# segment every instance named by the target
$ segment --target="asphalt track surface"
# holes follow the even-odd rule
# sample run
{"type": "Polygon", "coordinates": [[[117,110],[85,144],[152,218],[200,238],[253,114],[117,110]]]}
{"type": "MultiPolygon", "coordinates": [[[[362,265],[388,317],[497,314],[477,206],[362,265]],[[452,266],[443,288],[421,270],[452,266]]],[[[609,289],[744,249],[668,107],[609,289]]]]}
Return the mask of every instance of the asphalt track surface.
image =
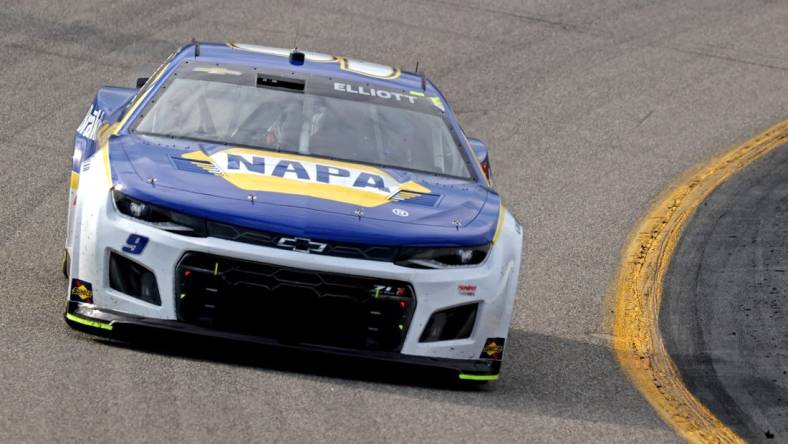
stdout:
{"type": "Polygon", "coordinates": [[[767,0],[505,1],[282,1],[66,2],[35,0],[3,3],[0,12],[0,152],[4,157],[0,181],[0,441],[184,441],[511,442],[674,442],[679,440],[632,387],[617,365],[610,348],[607,295],[627,234],[655,196],[686,169],[788,116],[788,2],[767,0]],[[525,227],[525,259],[502,379],[487,389],[461,390],[353,362],[333,362],[277,356],[250,358],[244,350],[121,347],[69,330],[61,319],[66,284],[60,273],[72,136],[97,88],[104,84],[133,85],[134,78],[159,64],[178,45],[193,38],[291,47],[299,25],[298,47],[413,68],[415,61],[446,92],[468,134],[490,143],[498,190],[525,227]]]}
{"type": "Polygon", "coordinates": [[[688,388],[726,424],[749,442],[773,440],[780,442],[788,441],[788,326],[786,304],[788,290],[788,144],[756,162],[721,186],[700,206],[682,234],[665,279],[660,323],[666,345],[688,388]]]}

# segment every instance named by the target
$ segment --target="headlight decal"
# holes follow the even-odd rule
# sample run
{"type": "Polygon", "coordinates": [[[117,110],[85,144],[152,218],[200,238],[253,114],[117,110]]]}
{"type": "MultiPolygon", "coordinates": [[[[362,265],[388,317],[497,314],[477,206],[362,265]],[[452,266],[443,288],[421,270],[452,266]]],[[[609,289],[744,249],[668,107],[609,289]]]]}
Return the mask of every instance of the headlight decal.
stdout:
{"type": "Polygon", "coordinates": [[[116,188],[112,192],[113,201],[118,212],[126,216],[145,222],[158,228],[167,231],[189,236],[199,237],[203,237],[207,236],[206,222],[204,219],[180,213],[161,207],[147,203],[131,197],[123,193],[116,188]]]}
{"type": "Polygon", "coordinates": [[[490,244],[472,247],[432,248],[403,248],[399,250],[395,263],[399,265],[414,268],[452,268],[477,266],[484,262],[490,249],[490,244]]]}

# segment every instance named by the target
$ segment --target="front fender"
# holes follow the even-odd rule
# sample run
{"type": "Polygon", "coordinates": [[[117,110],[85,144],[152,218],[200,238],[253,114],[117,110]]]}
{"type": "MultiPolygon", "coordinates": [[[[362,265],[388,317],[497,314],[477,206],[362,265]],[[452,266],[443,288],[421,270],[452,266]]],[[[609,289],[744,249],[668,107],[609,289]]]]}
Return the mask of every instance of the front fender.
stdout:
{"type": "Polygon", "coordinates": [[[87,113],[75,131],[70,180],[66,244],[67,254],[72,254],[69,248],[72,239],[74,227],[74,206],[76,205],[77,191],[80,181],[83,163],[94,155],[99,148],[97,139],[99,130],[102,126],[115,123],[119,120],[137,93],[137,88],[103,87],[97,93],[87,113]]]}
{"type": "MultiPolygon", "coordinates": [[[[119,120],[136,94],[138,90],[134,88],[126,88],[106,86],[99,89],[87,113],[76,130],[75,135],[74,152],[72,158],[72,172],[78,175],[80,171],[80,166],[82,162],[92,156],[98,148],[96,140],[99,128],[106,124],[113,124],[119,120]]],[[[72,174],[72,188],[75,188],[74,178],[72,174]]]]}

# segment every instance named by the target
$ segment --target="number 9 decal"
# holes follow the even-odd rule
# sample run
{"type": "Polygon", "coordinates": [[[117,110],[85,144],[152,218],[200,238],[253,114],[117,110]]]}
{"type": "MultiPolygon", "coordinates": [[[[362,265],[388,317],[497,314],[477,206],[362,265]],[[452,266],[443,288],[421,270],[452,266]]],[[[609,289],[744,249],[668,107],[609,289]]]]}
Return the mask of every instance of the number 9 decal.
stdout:
{"type": "Polygon", "coordinates": [[[147,244],[149,239],[146,237],[134,234],[130,234],[126,241],[126,245],[121,248],[125,252],[136,255],[142,253],[142,252],[147,244]]]}

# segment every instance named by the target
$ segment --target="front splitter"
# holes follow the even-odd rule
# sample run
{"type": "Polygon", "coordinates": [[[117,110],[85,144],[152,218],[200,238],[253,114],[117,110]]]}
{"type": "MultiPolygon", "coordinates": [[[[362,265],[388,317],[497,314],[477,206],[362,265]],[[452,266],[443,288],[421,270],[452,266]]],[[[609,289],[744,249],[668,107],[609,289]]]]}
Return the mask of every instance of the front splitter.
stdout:
{"type": "Polygon", "coordinates": [[[153,332],[165,332],[179,337],[212,338],[261,346],[274,349],[293,350],[342,356],[433,368],[457,372],[459,379],[470,381],[490,381],[497,380],[500,371],[501,361],[493,360],[467,360],[409,355],[396,352],[348,349],[313,344],[297,343],[299,344],[283,343],[275,339],[207,328],[179,321],[147,318],[96,307],[91,304],[69,301],[65,315],[66,323],[73,328],[93,334],[129,341],[146,336],[153,332]]]}

